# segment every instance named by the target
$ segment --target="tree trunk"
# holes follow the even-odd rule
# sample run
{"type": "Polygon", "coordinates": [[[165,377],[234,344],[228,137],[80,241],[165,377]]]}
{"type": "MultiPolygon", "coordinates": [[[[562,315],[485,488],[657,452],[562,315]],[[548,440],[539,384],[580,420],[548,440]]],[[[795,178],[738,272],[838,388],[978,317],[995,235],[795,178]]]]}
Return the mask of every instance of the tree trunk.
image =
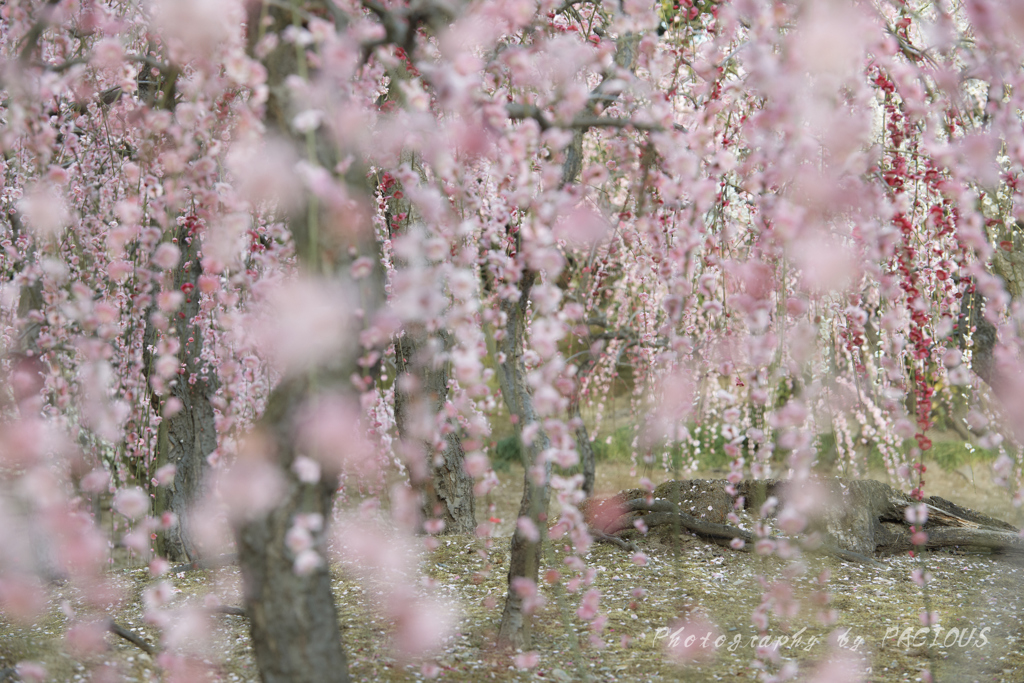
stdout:
{"type": "MultiPolygon", "coordinates": [[[[287,494],[273,510],[236,530],[239,562],[245,581],[245,606],[250,623],[250,632],[260,674],[264,683],[296,683],[320,681],[348,681],[347,659],[342,644],[333,592],[326,563],[303,575],[294,573],[294,556],[284,541],[296,513],[320,513],[326,525],[330,522],[337,479],[325,474],[316,485],[300,483],[292,470],[295,410],[314,393],[308,383],[317,372],[314,368],[303,381],[285,381],[272,392],[261,424],[275,439],[278,451],[277,463],[288,482],[287,494]]],[[[268,130],[290,139],[297,149],[303,149],[308,142],[291,128],[290,121],[295,114],[285,82],[301,70],[293,42],[284,40],[260,58],[254,54],[258,36],[273,33],[280,36],[295,21],[297,6],[248,3],[246,20],[250,29],[247,48],[250,55],[260,59],[267,70],[266,122],[268,130]]],[[[343,258],[328,267],[318,229],[321,208],[313,201],[287,218],[298,257],[311,272],[318,273],[329,267],[340,270],[349,263],[343,258]]],[[[326,169],[334,168],[336,147],[320,130],[313,151],[326,169]]],[[[350,376],[344,370],[329,378],[325,373],[315,377],[320,389],[339,384],[338,378],[350,376]]],[[[350,171],[353,178],[366,178],[364,171],[357,162],[350,171]]],[[[350,372],[355,365],[343,361],[340,365],[350,372]]],[[[365,305],[367,317],[373,314],[374,305],[365,305]]]]}
{"type": "MultiPolygon", "coordinates": [[[[337,479],[325,475],[317,484],[302,484],[292,472],[295,412],[309,395],[308,381],[282,382],[272,393],[261,425],[272,437],[277,449],[277,460],[288,479],[287,491],[281,502],[267,514],[243,525],[237,531],[238,555],[243,574],[246,608],[257,665],[264,683],[308,683],[349,680],[327,562],[304,575],[297,574],[294,569],[295,554],[286,546],[285,537],[297,513],[317,513],[330,520],[337,479]]],[[[324,556],[322,535],[316,547],[324,556]]]]}
{"type": "MultiPolygon", "coordinates": [[[[538,462],[539,455],[548,447],[548,438],[541,429],[531,444],[525,444],[522,450],[525,468],[523,496],[518,514],[531,520],[541,535],[536,542],[531,540],[517,526],[512,538],[510,552],[509,587],[498,635],[499,646],[525,649],[530,646],[530,615],[524,613],[522,597],[511,587],[515,578],[524,577],[537,583],[550,496],[551,463],[544,463],[541,483],[536,483],[530,473],[538,462]]],[[[521,436],[522,427],[536,421],[533,400],[528,388],[524,363],[522,358],[527,306],[531,288],[537,274],[532,271],[526,271],[519,284],[520,294],[518,301],[503,301],[501,307],[507,316],[505,335],[498,345],[505,358],[499,365],[499,377],[503,398],[521,436]]]]}
{"type": "Polygon", "coordinates": [[[595,455],[588,431],[580,413],[579,390],[578,382],[569,402],[568,411],[570,421],[576,421],[575,434],[576,448],[581,462],[584,479],[582,489],[588,499],[593,495],[596,476],[596,470],[595,455]]]}
{"type": "MultiPolygon", "coordinates": [[[[444,533],[461,534],[473,534],[476,529],[473,481],[463,467],[465,457],[458,426],[445,435],[446,447],[443,452],[433,454],[429,443],[423,443],[431,475],[423,487],[425,496],[423,510],[425,518],[439,518],[445,522],[444,533]]],[[[400,438],[411,446],[416,437],[409,434],[410,411],[416,410],[415,397],[429,397],[428,414],[432,417],[441,413],[447,401],[450,365],[448,361],[439,362],[425,353],[423,338],[408,331],[395,341],[395,352],[398,380],[395,384],[395,417],[400,438]],[[404,374],[417,380],[418,387],[412,396],[405,393],[401,379],[404,374]]],[[[453,343],[450,335],[443,331],[439,334],[446,353],[453,343]]]]}
{"type": "MultiPolygon", "coordinates": [[[[216,447],[214,412],[210,400],[218,388],[215,372],[200,359],[203,346],[202,330],[196,322],[199,312],[198,278],[202,274],[199,237],[189,235],[190,229],[187,223],[177,231],[177,243],[182,250],[181,265],[174,270],[173,286],[176,291],[187,292],[179,315],[174,317],[173,333],[180,343],[178,357],[184,371],[170,389],[168,397],[153,396],[153,408],[161,413],[170,395],[176,398],[183,404],[179,412],[163,418],[159,428],[155,468],[174,463],[176,470],[174,480],[170,486],[157,488],[153,511],[158,517],[167,510],[177,515],[178,525],[158,535],[157,552],[173,562],[194,562],[199,560],[194,539],[192,505],[201,497],[208,464],[207,457],[216,447]]],[[[144,364],[147,380],[151,375],[154,363],[149,348],[157,342],[157,331],[148,320],[144,336],[147,358],[144,364]]]]}

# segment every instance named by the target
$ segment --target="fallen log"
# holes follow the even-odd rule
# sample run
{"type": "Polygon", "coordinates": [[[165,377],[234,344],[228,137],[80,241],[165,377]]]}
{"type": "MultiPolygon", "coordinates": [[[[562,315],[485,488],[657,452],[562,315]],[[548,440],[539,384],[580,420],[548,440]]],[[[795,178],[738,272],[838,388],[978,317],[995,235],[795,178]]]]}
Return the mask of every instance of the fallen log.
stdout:
{"type": "MultiPolygon", "coordinates": [[[[652,493],[636,489],[625,491],[609,499],[588,501],[584,513],[594,534],[601,540],[644,527],[648,529],[669,526],[718,543],[740,539],[746,544],[758,541],[758,535],[726,522],[729,512],[744,510],[757,523],[762,503],[773,500],[771,519],[793,504],[813,521],[807,532],[819,531],[825,540],[816,550],[846,561],[876,564],[875,555],[890,555],[914,549],[910,524],[906,520],[906,508],[920,503],[906,494],[878,481],[820,478],[797,482],[789,480],[745,480],[734,486],[735,496],[729,494],[729,484],[723,480],[686,480],[665,482],[652,493]]],[[[928,536],[923,548],[934,550],[951,549],[980,550],[1024,559],[1024,535],[1013,525],[936,496],[922,499],[929,516],[922,529],[928,536]]],[[[768,538],[782,538],[776,532],[768,538]]]]}

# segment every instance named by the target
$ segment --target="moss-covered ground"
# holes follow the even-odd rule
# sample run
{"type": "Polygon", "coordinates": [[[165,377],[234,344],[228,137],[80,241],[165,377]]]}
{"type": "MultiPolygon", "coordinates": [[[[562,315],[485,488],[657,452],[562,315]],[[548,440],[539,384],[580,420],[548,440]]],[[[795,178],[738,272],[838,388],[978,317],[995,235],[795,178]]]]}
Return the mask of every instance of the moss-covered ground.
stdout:
{"type": "MultiPolygon", "coordinates": [[[[421,591],[449,600],[457,617],[455,632],[431,661],[438,680],[461,681],[676,681],[754,680],[785,670],[789,661],[801,664],[796,680],[809,680],[814,669],[832,659],[847,679],[886,682],[921,680],[921,671],[928,668],[936,681],[1024,681],[1024,566],[984,555],[937,553],[922,558],[886,557],[882,568],[854,565],[819,556],[808,556],[798,572],[782,559],[710,545],[692,537],[676,538],[664,533],[637,541],[648,560],[641,567],[628,552],[606,545],[594,545],[586,560],[596,572],[592,584],[572,592],[545,585],[546,605],[534,616],[532,646],[538,657],[533,669],[518,670],[512,655],[493,648],[505,592],[509,532],[515,513],[521,473],[513,468],[489,500],[479,500],[478,518],[499,517],[498,536],[490,542],[470,537],[442,537],[437,548],[423,553],[421,591]],[[600,609],[608,618],[600,633],[575,615],[583,593],[591,586],[601,591],[600,609]],[[942,631],[924,633],[920,619],[926,595],[912,579],[912,571],[923,566],[934,577],[927,594],[928,608],[937,614],[942,631]],[[680,666],[665,654],[674,632],[681,645],[693,634],[692,651],[698,658],[680,666]],[[756,629],[751,617],[769,587],[784,616],[770,608],[766,630],[756,629]],[[788,577],[794,591],[790,597],[779,581],[788,577]],[[778,643],[775,656],[757,649],[778,643]],[[822,611],[831,611],[832,624],[820,620],[822,611]]],[[[66,610],[82,610],[82,596],[57,586],[46,619],[28,628],[0,618],[0,671],[20,661],[41,661],[54,681],[100,680],[104,673],[123,681],[167,681],[166,672],[148,655],[126,641],[107,634],[107,649],[99,654],[78,655],[65,644],[66,610]]],[[[390,626],[380,614],[377,587],[359,584],[336,570],[335,589],[343,637],[355,681],[424,680],[423,664],[399,661],[389,648],[390,626]]],[[[211,617],[211,629],[196,652],[209,662],[212,681],[258,681],[244,617],[219,615],[211,617]]],[[[927,490],[1020,525],[1019,513],[979,466],[977,481],[962,473],[936,471],[927,490]]],[[[200,604],[212,592],[226,603],[240,604],[240,579],[236,568],[182,572],[165,576],[177,590],[170,605],[200,604]]],[[[143,567],[114,570],[126,599],[103,612],[157,645],[160,631],[142,619],[141,593],[153,580],[143,567]]],[[[626,466],[609,463],[600,467],[599,488],[608,492],[636,485],[626,466]]],[[[567,548],[554,544],[545,562],[571,576],[563,562],[567,548]]]]}

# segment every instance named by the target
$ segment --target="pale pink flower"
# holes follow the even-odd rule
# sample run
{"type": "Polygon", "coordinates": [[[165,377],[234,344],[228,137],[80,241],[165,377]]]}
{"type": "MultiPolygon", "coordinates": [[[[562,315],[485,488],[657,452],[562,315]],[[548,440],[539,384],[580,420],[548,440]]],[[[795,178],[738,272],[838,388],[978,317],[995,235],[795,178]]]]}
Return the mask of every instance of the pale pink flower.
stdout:
{"type": "Polygon", "coordinates": [[[539,541],[540,537],[539,532],[535,524],[529,517],[524,516],[517,519],[517,528],[520,534],[529,541],[535,543],[539,541]]]}
{"type": "Polygon", "coordinates": [[[147,513],[149,509],[149,497],[140,487],[121,488],[114,494],[113,505],[114,509],[126,517],[133,519],[137,519],[147,513]]]}
{"type": "Polygon", "coordinates": [[[368,478],[374,476],[380,467],[373,444],[366,438],[360,425],[360,411],[349,399],[335,395],[320,396],[313,405],[304,409],[298,420],[298,442],[308,456],[320,464],[330,474],[345,472],[359,477],[368,478]]]}
{"type": "Polygon", "coordinates": [[[391,605],[391,618],[395,621],[394,647],[401,656],[410,659],[418,659],[439,651],[455,625],[453,613],[448,606],[438,601],[426,598],[417,598],[391,605]]]}
{"type": "Polygon", "coordinates": [[[106,470],[100,469],[94,469],[82,478],[80,485],[83,491],[91,493],[99,493],[103,491],[108,487],[110,480],[110,475],[106,470]]]}
{"type": "Polygon", "coordinates": [[[107,629],[102,621],[77,622],[69,628],[64,637],[65,646],[78,657],[87,657],[103,653],[107,648],[106,635],[107,629]]]}
{"type": "Polygon", "coordinates": [[[779,527],[784,533],[792,535],[800,533],[807,525],[807,517],[793,506],[787,505],[778,516],[777,522],[779,527]]]}
{"type": "Polygon", "coordinates": [[[26,683],[42,683],[49,678],[48,670],[42,662],[22,661],[15,664],[15,670],[19,678],[26,683]]]}
{"type": "Polygon", "coordinates": [[[530,651],[513,656],[513,664],[520,670],[529,670],[534,668],[540,663],[540,654],[536,651],[530,651]]]}
{"type": "Polygon", "coordinates": [[[677,664],[684,664],[707,659],[713,657],[716,647],[714,643],[720,637],[720,632],[716,625],[708,620],[703,616],[698,614],[683,620],[678,620],[656,633],[663,641],[666,653],[670,660],[677,664]]]}
{"type": "Polygon", "coordinates": [[[278,371],[290,374],[298,373],[325,362],[339,360],[352,345],[353,337],[351,314],[356,306],[351,292],[338,284],[311,278],[302,278],[283,283],[271,293],[269,314],[256,335],[268,349],[278,371]]]}
{"type": "Polygon", "coordinates": [[[4,614],[19,622],[29,624],[34,622],[41,617],[46,607],[46,594],[39,580],[34,576],[12,573],[0,578],[0,605],[4,614]]]}
{"type": "Polygon", "coordinates": [[[323,565],[323,559],[319,553],[312,549],[307,549],[300,552],[294,560],[293,569],[296,575],[303,576],[308,575],[318,568],[323,565]]]}
{"type": "Polygon", "coordinates": [[[472,477],[477,479],[483,476],[490,468],[489,458],[483,453],[479,452],[475,452],[467,455],[463,463],[464,470],[472,477]]]}
{"type": "Polygon", "coordinates": [[[176,473],[176,465],[173,463],[169,463],[158,468],[155,474],[155,480],[159,486],[166,486],[173,483],[176,473]]]}
{"type": "Polygon", "coordinates": [[[37,183],[27,189],[24,196],[18,203],[18,208],[23,214],[28,227],[35,231],[41,238],[46,239],[56,237],[70,223],[70,215],[66,209],[62,195],[56,187],[49,183],[37,183]]]}
{"type": "Polygon", "coordinates": [[[909,505],[905,508],[904,513],[906,521],[910,524],[918,526],[925,524],[928,518],[928,507],[923,502],[915,505],[909,505]]]}
{"type": "Polygon", "coordinates": [[[303,134],[314,131],[318,128],[323,120],[324,112],[320,110],[308,109],[296,115],[292,120],[292,126],[296,132],[303,134]]]}
{"type": "Polygon", "coordinates": [[[240,1],[234,0],[150,0],[155,30],[174,47],[178,59],[186,61],[194,57],[210,58],[221,47],[237,42],[240,38],[240,28],[243,20],[240,1]]]}
{"type": "Polygon", "coordinates": [[[154,369],[159,377],[165,380],[170,379],[176,375],[180,366],[180,362],[176,356],[169,354],[165,354],[158,357],[155,364],[154,369]]]}
{"type": "Polygon", "coordinates": [[[355,280],[363,279],[364,278],[371,274],[375,263],[369,258],[364,256],[356,259],[352,264],[350,268],[351,277],[355,280]]]}
{"type": "Polygon", "coordinates": [[[314,484],[321,480],[321,468],[320,463],[313,459],[305,456],[297,456],[293,462],[292,469],[300,481],[307,484],[314,484]]]}
{"type": "MultiPolygon", "coordinates": [[[[279,468],[260,457],[247,457],[243,455],[228,467],[215,474],[215,488],[228,507],[228,513],[232,519],[240,521],[255,518],[275,506],[285,491],[287,485],[283,474],[279,468]]],[[[252,436],[247,443],[252,443],[252,436]]]]}
{"type": "Polygon", "coordinates": [[[172,269],[178,265],[180,258],[180,251],[177,246],[168,242],[164,242],[159,245],[153,254],[152,261],[155,265],[162,269],[167,270],[172,269]]]}
{"type": "Polygon", "coordinates": [[[206,609],[188,607],[174,610],[170,615],[163,634],[163,643],[169,650],[198,649],[206,644],[210,636],[211,626],[211,615],[206,609]]]}

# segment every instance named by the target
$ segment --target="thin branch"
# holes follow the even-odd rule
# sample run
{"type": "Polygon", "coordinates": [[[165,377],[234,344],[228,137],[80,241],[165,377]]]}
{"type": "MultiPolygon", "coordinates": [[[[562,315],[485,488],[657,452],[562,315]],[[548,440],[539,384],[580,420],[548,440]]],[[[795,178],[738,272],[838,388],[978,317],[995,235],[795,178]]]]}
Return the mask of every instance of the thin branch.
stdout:
{"type": "MultiPolygon", "coordinates": [[[[632,129],[640,131],[663,132],[667,129],[662,125],[657,123],[640,121],[626,117],[579,116],[567,123],[559,123],[551,121],[540,108],[535,105],[527,105],[516,103],[508,103],[506,107],[506,112],[510,119],[515,120],[533,119],[539,124],[542,130],[557,128],[572,130],[598,128],[632,129]]],[[[685,127],[673,123],[673,130],[685,133],[685,127]]]]}

